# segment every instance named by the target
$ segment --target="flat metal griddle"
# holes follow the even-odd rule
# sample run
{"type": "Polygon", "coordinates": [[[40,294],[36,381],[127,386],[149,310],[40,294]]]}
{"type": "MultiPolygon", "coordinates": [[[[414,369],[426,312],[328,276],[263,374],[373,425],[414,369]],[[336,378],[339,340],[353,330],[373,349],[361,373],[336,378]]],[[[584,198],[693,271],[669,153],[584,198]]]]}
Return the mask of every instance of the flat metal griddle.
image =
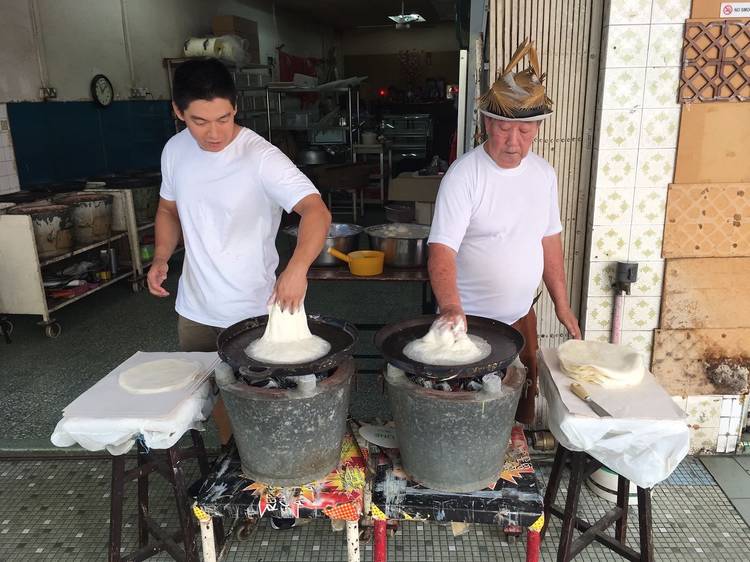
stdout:
{"type": "Polygon", "coordinates": [[[227,328],[220,333],[217,339],[218,352],[221,359],[230,365],[246,379],[259,379],[274,377],[298,376],[326,372],[336,367],[347,357],[358,338],[357,330],[353,325],[343,320],[315,315],[307,315],[309,329],[311,333],[326,340],[331,344],[331,348],[326,355],[314,361],[304,363],[286,364],[276,364],[258,361],[248,356],[244,351],[250,343],[262,337],[268,322],[268,314],[241,321],[227,328]]]}
{"type": "Polygon", "coordinates": [[[404,347],[413,340],[423,337],[429,330],[438,315],[428,315],[389,325],[381,329],[375,336],[375,344],[385,359],[391,364],[411,374],[432,378],[438,380],[473,377],[496,372],[509,366],[523,349],[525,342],[521,333],[509,325],[495,320],[476,316],[467,316],[468,334],[481,337],[491,345],[491,353],[482,360],[470,364],[449,366],[420,363],[405,356],[403,352],[404,347]]]}

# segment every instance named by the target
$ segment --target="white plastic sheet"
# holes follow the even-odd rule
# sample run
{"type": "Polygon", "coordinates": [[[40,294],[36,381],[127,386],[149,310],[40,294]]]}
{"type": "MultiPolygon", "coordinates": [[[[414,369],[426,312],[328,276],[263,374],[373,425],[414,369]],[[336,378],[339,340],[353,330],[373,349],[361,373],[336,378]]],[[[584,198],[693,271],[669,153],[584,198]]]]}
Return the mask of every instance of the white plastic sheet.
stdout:
{"type": "Polygon", "coordinates": [[[216,353],[144,353],[138,352],[85,392],[66,408],[51,437],[52,444],[61,447],[67,447],[77,443],[84,448],[91,451],[105,450],[114,455],[126,454],[131,449],[139,435],[147,448],[164,449],[174,446],[189,429],[203,430],[202,422],[210,415],[215,400],[211,381],[204,382],[197,388],[188,388],[156,395],[128,395],[127,403],[123,405],[123,391],[117,382],[118,373],[136,363],[167,357],[191,359],[202,363],[206,369],[212,370],[219,358],[216,353]],[[144,401],[145,408],[140,408],[131,400],[144,401]],[[161,403],[161,410],[156,406],[161,403]]]}
{"type": "Polygon", "coordinates": [[[609,468],[639,486],[649,489],[668,477],[687,454],[689,446],[689,431],[684,414],[651,374],[647,373],[640,385],[630,388],[613,390],[584,384],[593,399],[610,413],[613,417],[600,417],[568,389],[572,380],[562,372],[555,349],[540,349],[539,354],[539,371],[541,388],[548,403],[550,429],[556,439],[566,448],[573,451],[584,451],[609,468]]]}

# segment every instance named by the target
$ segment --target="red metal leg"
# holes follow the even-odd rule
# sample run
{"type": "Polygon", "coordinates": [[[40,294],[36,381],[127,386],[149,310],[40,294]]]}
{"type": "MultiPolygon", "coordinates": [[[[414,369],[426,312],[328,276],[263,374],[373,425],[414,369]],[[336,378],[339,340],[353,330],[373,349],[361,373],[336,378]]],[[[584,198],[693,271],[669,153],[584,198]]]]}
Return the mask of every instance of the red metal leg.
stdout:
{"type": "Polygon", "coordinates": [[[373,562],[387,562],[387,521],[382,519],[373,519],[374,527],[374,555],[373,562]]]}
{"type": "Polygon", "coordinates": [[[539,531],[529,529],[527,532],[526,562],[539,562],[540,556],[541,535],[539,531]]]}

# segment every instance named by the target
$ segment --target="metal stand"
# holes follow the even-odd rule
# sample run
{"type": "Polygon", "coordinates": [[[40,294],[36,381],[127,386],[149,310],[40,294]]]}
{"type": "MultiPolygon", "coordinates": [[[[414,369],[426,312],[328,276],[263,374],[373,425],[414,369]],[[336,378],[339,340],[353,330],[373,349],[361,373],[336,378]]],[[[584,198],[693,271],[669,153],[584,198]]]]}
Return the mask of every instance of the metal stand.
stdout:
{"type": "Polygon", "coordinates": [[[587,546],[595,540],[609,549],[630,561],[653,562],[654,558],[653,554],[651,504],[650,489],[637,488],[640,539],[640,553],[625,545],[627,528],[629,480],[618,474],[618,483],[617,504],[597,521],[592,523],[577,517],[578,502],[583,480],[603,465],[584,452],[571,452],[559,444],[544,500],[544,524],[541,533],[543,539],[551,514],[562,520],[561,536],[557,556],[557,562],[567,562],[575,557],[587,546]],[[570,476],[566,502],[564,510],[554,503],[561,481],[563,469],[568,459],[570,463],[570,476]],[[615,523],[615,539],[603,532],[615,523]],[[574,528],[583,533],[574,540],[573,535],[574,528]]]}
{"type": "MultiPolygon", "coordinates": [[[[137,466],[125,471],[125,456],[114,456],[112,462],[112,485],[111,494],[110,537],[108,553],[108,562],[114,562],[144,560],[164,551],[179,562],[200,562],[197,544],[197,529],[193,518],[186,484],[182,468],[182,462],[191,459],[197,459],[202,477],[208,476],[208,464],[202,438],[196,430],[191,430],[192,447],[180,450],[176,445],[164,451],[148,450],[138,441],[137,466]],[[181,530],[168,535],[151,516],[149,512],[149,475],[155,471],[169,482],[173,490],[181,530]],[[123,512],[123,503],[125,484],[137,479],[138,515],[138,549],[128,554],[121,554],[123,512]]],[[[217,524],[217,535],[223,538],[223,530],[220,520],[217,524]]]]}

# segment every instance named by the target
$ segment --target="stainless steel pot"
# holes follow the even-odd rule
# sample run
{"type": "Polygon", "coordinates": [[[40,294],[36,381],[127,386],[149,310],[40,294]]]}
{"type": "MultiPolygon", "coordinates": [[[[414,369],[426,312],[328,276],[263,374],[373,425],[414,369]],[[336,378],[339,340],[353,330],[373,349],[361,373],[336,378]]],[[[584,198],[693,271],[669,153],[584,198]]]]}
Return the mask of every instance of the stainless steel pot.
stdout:
{"type": "Polygon", "coordinates": [[[429,227],[411,224],[393,223],[393,224],[373,226],[364,229],[368,235],[371,249],[385,252],[385,265],[392,267],[421,267],[426,265],[428,255],[427,240],[429,236],[429,227]],[[397,230],[402,227],[408,229],[411,234],[407,235],[400,235],[397,230]],[[416,231],[420,229],[423,230],[423,234],[416,231]]]}
{"type": "Polygon", "coordinates": [[[327,163],[327,154],[325,150],[318,148],[309,148],[301,150],[297,153],[297,158],[298,164],[305,165],[317,165],[327,163]]]}
{"type": "MultiPolygon", "coordinates": [[[[338,266],[342,263],[336,258],[328,253],[328,248],[334,248],[344,253],[349,253],[358,249],[358,243],[359,235],[364,231],[362,227],[354,224],[338,223],[332,223],[330,227],[329,232],[321,252],[315,260],[312,265],[318,267],[338,266]]],[[[285,233],[295,238],[297,237],[298,227],[294,226],[283,229],[285,233]]]]}

